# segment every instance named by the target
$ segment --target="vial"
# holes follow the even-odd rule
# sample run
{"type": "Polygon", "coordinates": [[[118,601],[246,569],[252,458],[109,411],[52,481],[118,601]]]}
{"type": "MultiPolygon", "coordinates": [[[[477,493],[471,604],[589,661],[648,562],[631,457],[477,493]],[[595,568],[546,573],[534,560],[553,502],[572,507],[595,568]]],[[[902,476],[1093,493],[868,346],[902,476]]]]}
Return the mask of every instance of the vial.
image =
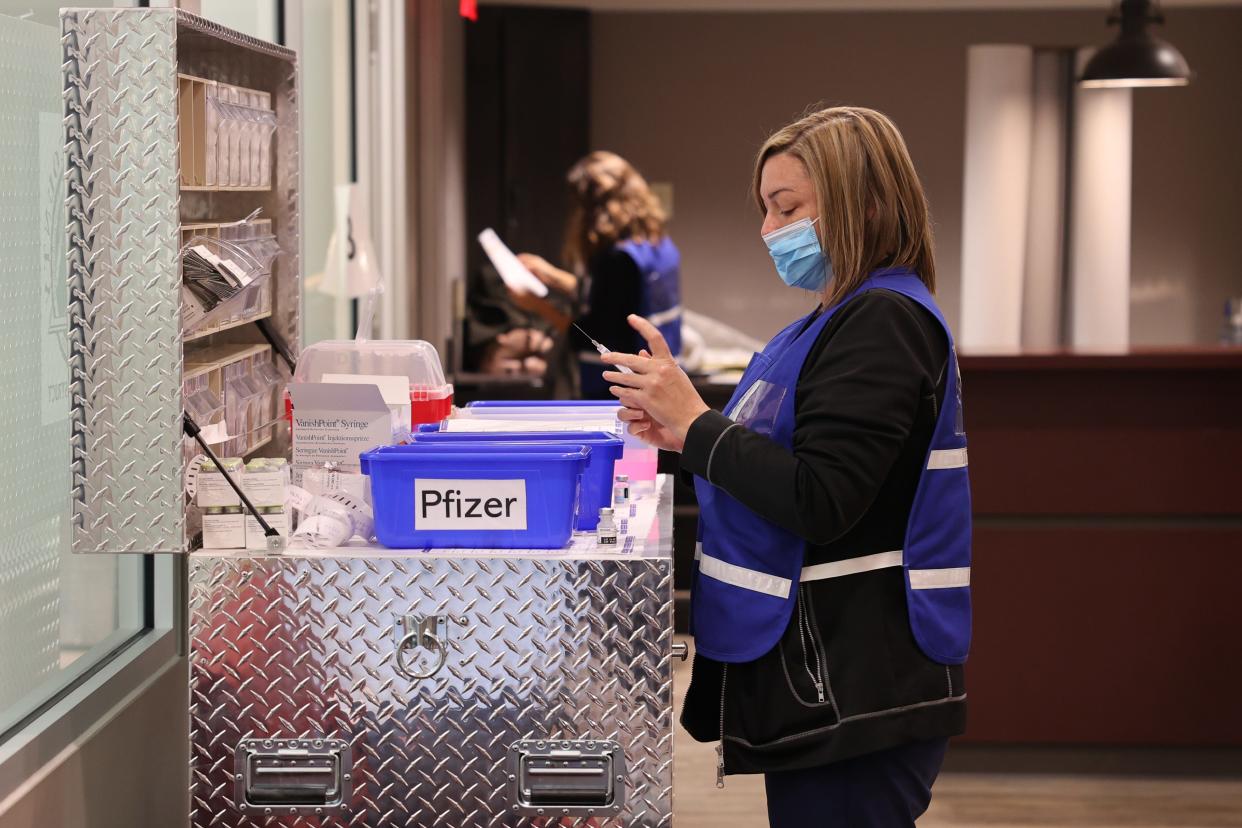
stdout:
{"type": "Polygon", "coordinates": [[[628,475],[616,475],[614,487],[613,500],[614,506],[624,505],[630,503],[630,485],[628,475]]]}
{"type": "Polygon", "coordinates": [[[613,509],[605,507],[600,509],[600,518],[596,531],[598,545],[615,547],[618,543],[618,533],[614,517],[613,509]]]}

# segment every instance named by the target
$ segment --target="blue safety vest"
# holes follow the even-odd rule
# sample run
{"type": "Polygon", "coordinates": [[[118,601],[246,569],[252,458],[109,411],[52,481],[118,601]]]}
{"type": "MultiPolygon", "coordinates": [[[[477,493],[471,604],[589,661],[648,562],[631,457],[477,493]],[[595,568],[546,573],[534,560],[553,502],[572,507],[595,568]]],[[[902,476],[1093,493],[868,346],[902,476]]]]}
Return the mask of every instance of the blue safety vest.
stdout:
{"type": "Polygon", "coordinates": [[[807,317],[784,329],[750,363],[725,413],[738,423],[766,435],[789,450],[793,445],[795,390],[805,359],[827,323],[845,302],[864,291],[882,288],[907,296],[927,309],[943,325],[950,346],[946,393],[913,502],[903,548],[809,567],[804,565],[805,540],[768,521],[701,477],[694,480],[701,512],[692,603],[692,627],[698,652],[717,661],[737,663],[755,660],[775,646],[791,620],[799,583],[891,567],[902,566],[912,633],[922,651],[937,663],[960,664],[966,660],[971,631],[970,574],[971,514],[966,442],[961,415],[960,377],[951,333],[926,286],[908,269],[892,268],[874,272],[860,288],[807,325],[807,317]]]}
{"type": "MultiPolygon", "coordinates": [[[[616,309],[625,313],[635,312],[646,318],[660,330],[674,356],[680,355],[682,343],[681,329],[682,311],[680,292],[680,256],[678,248],[666,235],[658,244],[642,241],[623,241],[616,248],[628,255],[635,263],[640,275],[641,285],[638,309],[616,309]]],[[[608,385],[601,376],[606,367],[595,351],[584,348],[579,353],[581,386],[584,396],[609,398],[608,385]]],[[[623,350],[627,343],[605,343],[623,350]]]]}

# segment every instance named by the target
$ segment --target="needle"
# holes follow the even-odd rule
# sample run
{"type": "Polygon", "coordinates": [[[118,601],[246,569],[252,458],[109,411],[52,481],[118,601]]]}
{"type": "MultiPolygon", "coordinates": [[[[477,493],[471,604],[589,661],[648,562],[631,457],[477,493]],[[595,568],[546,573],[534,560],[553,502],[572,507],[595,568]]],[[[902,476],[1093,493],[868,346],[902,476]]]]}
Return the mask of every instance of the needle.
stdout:
{"type": "MultiPolygon", "coordinates": [[[[580,326],[575,323],[571,323],[593,346],[601,356],[611,352],[608,348],[585,332],[580,326]]],[[[622,373],[631,374],[635,372],[625,366],[617,365],[614,368],[622,373]]]]}

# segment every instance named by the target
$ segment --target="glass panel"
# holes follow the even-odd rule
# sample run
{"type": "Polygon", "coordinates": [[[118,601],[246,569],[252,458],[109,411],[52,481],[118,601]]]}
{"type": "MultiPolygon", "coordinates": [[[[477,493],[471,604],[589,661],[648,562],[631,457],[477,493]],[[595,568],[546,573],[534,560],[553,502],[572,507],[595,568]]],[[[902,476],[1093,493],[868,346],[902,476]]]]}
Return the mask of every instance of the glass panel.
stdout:
{"type": "Polygon", "coordinates": [[[201,0],[201,16],[227,27],[266,41],[276,42],[276,8],[278,0],[201,0]]]}
{"type": "Polygon", "coordinates": [[[304,344],[335,338],[352,338],[350,301],[320,291],[328,252],[328,240],[333,234],[335,186],[351,182],[351,149],[350,128],[352,91],[350,87],[349,4],[328,0],[303,0],[300,4],[301,26],[300,42],[287,44],[303,55],[316,55],[322,59],[303,60],[301,100],[303,147],[303,258],[306,277],[302,325],[304,344]]]}
{"type": "Polygon", "coordinates": [[[0,2],[0,159],[0,359],[0,617],[0,734],[28,715],[102,657],[141,630],[144,619],[143,560],[139,556],[86,558],[69,553],[70,489],[70,452],[64,215],[60,29],[56,11],[60,2],[0,2]]]}

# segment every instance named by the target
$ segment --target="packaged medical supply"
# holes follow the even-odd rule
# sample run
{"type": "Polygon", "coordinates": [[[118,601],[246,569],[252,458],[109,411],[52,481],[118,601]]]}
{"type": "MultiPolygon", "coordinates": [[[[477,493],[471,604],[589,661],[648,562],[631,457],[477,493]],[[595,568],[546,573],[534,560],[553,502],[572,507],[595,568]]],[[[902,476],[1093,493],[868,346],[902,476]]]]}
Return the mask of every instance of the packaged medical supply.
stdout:
{"type": "Polygon", "coordinates": [[[605,507],[599,510],[597,530],[597,545],[616,547],[618,543],[618,533],[613,509],[605,507]]]}
{"type": "Polygon", "coordinates": [[[239,458],[221,458],[219,467],[210,461],[203,464],[198,474],[196,487],[196,502],[199,508],[240,506],[241,500],[220,471],[221,467],[230,474],[235,482],[241,485],[241,477],[244,467],[243,461],[239,458]]]}
{"type": "Polygon", "coordinates": [[[302,474],[302,487],[314,495],[324,495],[334,492],[343,492],[362,502],[370,503],[369,478],[361,473],[343,471],[336,468],[332,463],[326,467],[307,469],[302,474]]]}
{"type": "Polygon", "coordinates": [[[629,478],[626,474],[618,474],[615,479],[615,483],[613,491],[613,503],[617,506],[629,504],[631,498],[629,478]]]}
{"type": "MultiPolygon", "coordinates": [[[[288,514],[282,506],[265,506],[256,508],[259,513],[267,523],[283,538],[288,538],[290,534],[288,514]]],[[[265,532],[253,515],[245,513],[245,528],[246,548],[253,550],[264,550],[268,548],[267,537],[265,532]]]]}
{"type": "Polygon", "coordinates": [[[392,442],[393,438],[390,413],[375,385],[308,382],[302,383],[294,382],[289,388],[293,401],[293,482],[300,485],[305,470],[322,468],[329,464],[343,471],[359,472],[358,458],[360,453],[392,442]]]}
{"type": "Polygon", "coordinates": [[[343,492],[334,492],[324,495],[313,495],[301,487],[291,486],[289,490],[289,505],[300,514],[298,529],[293,533],[293,539],[313,548],[328,548],[342,545],[356,536],[369,540],[374,536],[374,521],[371,508],[366,504],[343,492]]]}
{"type": "Polygon", "coordinates": [[[255,507],[283,507],[286,499],[286,491],[289,484],[289,468],[284,458],[254,458],[247,463],[240,481],[244,492],[255,507]]]}
{"type": "Polygon", "coordinates": [[[203,547],[210,549],[240,549],[246,547],[245,517],[240,506],[211,506],[204,509],[202,519],[203,547]]]}

